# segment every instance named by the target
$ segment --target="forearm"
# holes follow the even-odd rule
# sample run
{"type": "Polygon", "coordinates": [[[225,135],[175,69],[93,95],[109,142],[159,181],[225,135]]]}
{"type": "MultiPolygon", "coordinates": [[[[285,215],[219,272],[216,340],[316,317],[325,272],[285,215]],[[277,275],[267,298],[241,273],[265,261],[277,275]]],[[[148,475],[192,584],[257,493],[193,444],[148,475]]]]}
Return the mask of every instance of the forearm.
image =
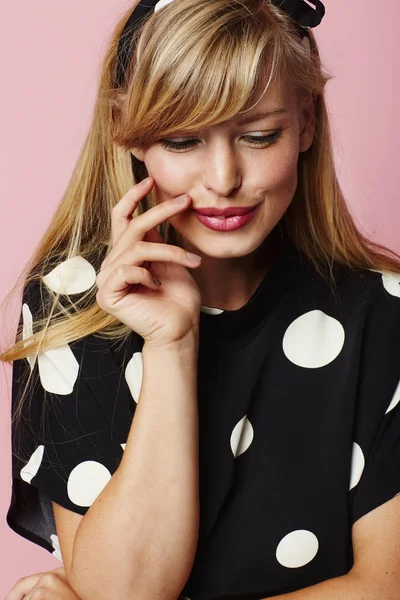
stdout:
{"type": "Polygon", "coordinates": [[[393,590],[389,583],[386,586],[383,580],[369,578],[366,576],[357,575],[351,571],[348,574],[327,580],[291,593],[268,597],[261,600],[352,600],[398,600],[400,593],[393,594],[393,590]]]}
{"type": "Polygon", "coordinates": [[[197,546],[199,522],[197,369],[197,335],[188,342],[170,346],[168,350],[143,347],[143,377],[140,395],[121,463],[110,481],[91,506],[79,525],[74,543],[72,565],[69,577],[72,586],[81,600],[109,600],[114,597],[120,600],[170,598],[175,600],[179,595],[191,571],[197,546]]]}

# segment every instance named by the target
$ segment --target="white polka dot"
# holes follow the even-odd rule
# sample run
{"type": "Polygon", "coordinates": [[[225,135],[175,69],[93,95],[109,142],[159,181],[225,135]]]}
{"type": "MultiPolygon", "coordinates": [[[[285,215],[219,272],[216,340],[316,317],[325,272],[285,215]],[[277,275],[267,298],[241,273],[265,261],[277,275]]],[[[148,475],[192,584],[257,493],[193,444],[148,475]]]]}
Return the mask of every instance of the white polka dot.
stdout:
{"type": "Polygon", "coordinates": [[[386,291],[390,294],[395,297],[400,297],[400,274],[392,272],[384,271],[382,274],[382,282],[386,291]]]}
{"type": "Polygon", "coordinates": [[[364,455],[361,448],[358,444],[354,442],[353,445],[351,463],[351,474],[349,491],[358,484],[361,478],[365,465],[365,460],[364,455]]]}
{"type": "Polygon", "coordinates": [[[295,319],[286,330],[283,339],[283,350],[287,358],[292,362],[298,366],[308,368],[320,368],[330,363],[338,356],[342,349],[345,338],[345,333],[342,324],[336,319],[329,316],[320,310],[312,310],[295,319]]]}
{"type": "Polygon", "coordinates": [[[155,6],[154,8],[154,12],[155,12],[159,10],[163,7],[172,2],[174,0],[159,0],[155,6]]]}
{"type": "Polygon", "coordinates": [[[290,568],[296,568],[301,567],[309,563],[317,554],[319,547],[318,538],[311,531],[305,530],[295,530],[284,537],[278,544],[276,552],[276,557],[279,563],[284,566],[290,568]]]}
{"type": "Polygon", "coordinates": [[[42,462],[44,451],[44,445],[39,445],[33,453],[30,458],[27,464],[21,469],[20,474],[21,479],[26,482],[30,484],[32,479],[37,473],[39,469],[42,462]]]}
{"type": "Polygon", "coordinates": [[[231,435],[230,442],[231,449],[233,454],[235,458],[246,451],[251,444],[254,437],[254,432],[252,424],[245,415],[236,425],[233,430],[231,435]]]}
{"type": "Polygon", "coordinates": [[[200,307],[200,311],[207,314],[213,315],[217,315],[222,313],[225,311],[222,309],[215,308],[211,307],[208,307],[204,305],[201,305],[200,307]]]}
{"type": "Polygon", "coordinates": [[[397,386],[392,399],[385,413],[386,414],[392,410],[400,401],[400,380],[397,386]]]}
{"type": "Polygon", "coordinates": [[[68,343],[57,348],[48,350],[38,355],[38,363],[40,379],[42,385],[44,389],[50,392],[62,395],[66,395],[72,393],[74,385],[77,379],[79,370],[79,365],[68,343]]]}
{"type": "Polygon", "coordinates": [[[126,445],[126,443],[122,443],[120,444],[123,450],[125,451],[126,445]]]}
{"type": "Polygon", "coordinates": [[[67,488],[67,492],[70,499],[73,503],[79,506],[86,507],[90,506],[111,479],[111,474],[107,468],[99,462],[89,460],[81,463],[72,470],[68,479],[67,488]]]}
{"type": "Polygon", "coordinates": [[[60,548],[58,536],[56,534],[52,534],[50,537],[54,551],[52,554],[54,556],[62,562],[64,562],[63,561],[60,548]]]}
{"type": "Polygon", "coordinates": [[[129,361],[126,366],[125,373],[125,377],[133,399],[137,403],[138,401],[142,384],[143,371],[143,367],[142,352],[135,352],[132,357],[129,361]]]}
{"type": "Polygon", "coordinates": [[[94,267],[85,259],[81,256],[75,256],[59,264],[55,268],[42,278],[47,287],[56,293],[65,294],[74,294],[86,291],[93,286],[96,280],[96,273],[94,267]]]}
{"type": "MultiPolygon", "coordinates": [[[[22,339],[24,340],[33,335],[33,319],[31,311],[28,304],[24,303],[22,306],[22,311],[23,321],[22,328],[22,339]]],[[[30,366],[31,371],[33,370],[36,358],[34,354],[29,354],[26,358],[30,366]]],[[[25,346],[28,344],[24,344],[25,346]]]]}

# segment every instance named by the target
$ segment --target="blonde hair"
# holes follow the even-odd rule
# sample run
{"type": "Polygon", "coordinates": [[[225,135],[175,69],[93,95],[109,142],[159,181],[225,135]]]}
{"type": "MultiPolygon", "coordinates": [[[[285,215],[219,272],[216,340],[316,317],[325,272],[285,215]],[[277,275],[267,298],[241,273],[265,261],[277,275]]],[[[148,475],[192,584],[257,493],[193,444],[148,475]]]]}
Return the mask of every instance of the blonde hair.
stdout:
{"type": "MultiPolygon", "coordinates": [[[[128,189],[148,175],[145,165],[131,154],[130,148],[147,146],[161,137],[170,135],[179,130],[199,129],[231,118],[248,107],[261,82],[267,80],[266,92],[272,83],[282,77],[294,87],[300,115],[304,115],[309,97],[314,101],[316,125],[315,135],[311,148],[299,155],[297,188],[293,199],[283,218],[283,223],[292,241],[312,262],[319,273],[324,274],[326,265],[332,281],[332,264],[336,262],[355,268],[400,272],[400,257],[388,248],[370,241],[357,229],[343,196],[335,170],[329,121],[324,96],[325,85],[332,78],[322,67],[314,35],[310,29],[310,52],[302,44],[294,23],[286,13],[266,0],[208,0],[176,0],[142,21],[130,43],[132,57],[125,74],[126,82],[122,88],[116,83],[118,42],[132,10],[127,12],[114,31],[105,56],[92,123],[66,191],[48,228],[21,276],[27,287],[42,280],[50,268],[72,257],[81,256],[90,262],[97,272],[111,247],[110,238],[111,210],[128,189]]],[[[131,334],[129,328],[102,310],[95,301],[97,289],[94,285],[84,293],[73,298],[49,291],[48,297],[43,297],[43,315],[34,315],[33,335],[23,341],[21,323],[18,328],[15,343],[0,354],[0,360],[12,362],[93,334],[122,342],[131,334]]],[[[151,192],[139,205],[134,216],[141,214],[154,204],[151,192]]],[[[173,228],[166,222],[158,228],[168,244],[173,238],[173,228]]]]}

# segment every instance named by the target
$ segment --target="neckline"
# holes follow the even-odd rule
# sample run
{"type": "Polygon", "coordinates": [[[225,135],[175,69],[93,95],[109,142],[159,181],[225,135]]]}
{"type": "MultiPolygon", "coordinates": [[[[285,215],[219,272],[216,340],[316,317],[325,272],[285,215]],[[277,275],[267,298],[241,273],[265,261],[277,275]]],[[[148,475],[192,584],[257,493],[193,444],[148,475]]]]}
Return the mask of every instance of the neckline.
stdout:
{"type": "Polygon", "coordinates": [[[288,284],[294,281],[294,268],[300,259],[300,252],[286,233],[280,232],[281,237],[276,240],[269,269],[246,304],[235,310],[222,310],[218,308],[201,305],[200,312],[200,326],[201,336],[205,336],[215,341],[224,340],[233,340],[241,337],[262,323],[269,315],[271,311],[279,302],[288,284]]]}

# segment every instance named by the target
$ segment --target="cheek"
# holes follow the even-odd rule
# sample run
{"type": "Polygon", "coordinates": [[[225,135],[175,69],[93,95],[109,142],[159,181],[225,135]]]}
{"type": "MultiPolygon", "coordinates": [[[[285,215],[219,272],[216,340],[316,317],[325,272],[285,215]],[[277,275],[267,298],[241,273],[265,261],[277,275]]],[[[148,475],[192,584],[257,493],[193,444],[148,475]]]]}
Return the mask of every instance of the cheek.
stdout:
{"type": "Polygon", "coordinates": [[[270,152],[265,159],[254,161],[251,167],[257,174],[255,178],[256,184],[258,188],[270,193],[275,193],[290,191],[296,186],[297,182],[298,151],[291,147],[282,148],[278,151],[270,152]]]}
{"type": "Polygon", "coordinates": [[[144,160],[147,170],[151,174],[155,181],[155,196],[158,203],[187,192],[190,178],[190,170],[186,167],[178,168],[176,158],[172,154],[170,159],[162,149],[159,151],[155,150],[147,153],[144,160]]]}

